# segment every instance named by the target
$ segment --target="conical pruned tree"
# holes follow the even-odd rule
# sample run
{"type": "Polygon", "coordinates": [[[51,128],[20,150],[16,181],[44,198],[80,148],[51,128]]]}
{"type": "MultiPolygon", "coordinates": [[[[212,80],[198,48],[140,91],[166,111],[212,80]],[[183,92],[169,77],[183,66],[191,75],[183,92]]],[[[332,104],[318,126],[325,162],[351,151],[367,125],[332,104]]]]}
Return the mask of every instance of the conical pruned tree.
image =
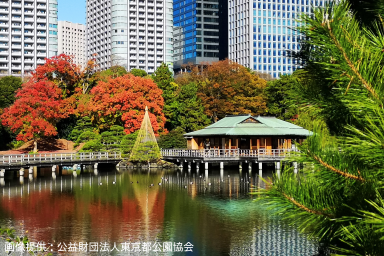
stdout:
{"type": "Polygon", "coordinates": [[[144,118],[135,143],[132,150],[129,160],[131,162],[155,162],[159,161],[161,157],[159,148],[151,123],[148,112],[148,107],[146,107],[145,112],[144,118]]]}

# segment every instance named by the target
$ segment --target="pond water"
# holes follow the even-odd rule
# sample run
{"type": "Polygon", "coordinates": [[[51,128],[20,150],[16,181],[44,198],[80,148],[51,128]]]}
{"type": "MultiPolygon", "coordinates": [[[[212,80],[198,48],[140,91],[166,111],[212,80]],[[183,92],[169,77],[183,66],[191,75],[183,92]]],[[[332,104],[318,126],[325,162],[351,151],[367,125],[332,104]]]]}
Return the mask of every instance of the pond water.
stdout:
{"type": "MultiPolygon", "coordinates": [[[[19,235],[27,235],[30,241],[45,243],[54,254],[71,255],[238,255],[316,255],[317,247],[303,235],[299,234],[297,230],[271,214],[266,208],[253,200],[257,197],[249,194],[253,186],[264,186],[257,175],[230,169],[221,174],[219,170],[210,170],[208,174],[176,170],[172,171],[153,170],[149,171],[118,171],[114,168],[101,166],[97,174],[84,172],[76,177],[72,175],[57,175],[54,180],[49,172],[39,171],[40,175],[30,180],[27,177],[21,185],[18,178],[7,177],[0,189],[0,223],[15,228],[19,235]],[[183,252],[175,251],[183,248],[183,252]]],[[[5,255],[5,242],[1,240],[0,255],[5,255]]],[[[264,178],[272,173],[265,173],[264,178]]]]}

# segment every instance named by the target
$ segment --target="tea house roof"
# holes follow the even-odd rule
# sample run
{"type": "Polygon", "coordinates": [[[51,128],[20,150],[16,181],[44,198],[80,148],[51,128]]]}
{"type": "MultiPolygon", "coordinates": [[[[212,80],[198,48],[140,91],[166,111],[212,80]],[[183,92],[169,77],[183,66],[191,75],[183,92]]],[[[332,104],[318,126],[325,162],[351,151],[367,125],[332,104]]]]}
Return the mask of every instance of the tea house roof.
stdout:
{"type": "Polygon", "coordinates": [[[219,136],[293,136],[306,137],[311,135],[311,132],[301,127],[274,117],[267,117],[263,116],[254,117],[250,115],[238,115],[234,116],[228,116],[209,126],[203,129],[185,134],[184,137],[196,137],[219,136]]]}

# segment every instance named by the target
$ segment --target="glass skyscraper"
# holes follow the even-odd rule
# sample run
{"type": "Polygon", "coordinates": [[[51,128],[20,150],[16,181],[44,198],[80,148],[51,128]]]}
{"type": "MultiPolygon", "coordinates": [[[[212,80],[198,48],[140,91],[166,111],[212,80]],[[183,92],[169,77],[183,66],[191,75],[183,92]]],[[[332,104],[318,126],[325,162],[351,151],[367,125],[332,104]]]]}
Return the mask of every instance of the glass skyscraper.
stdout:
{"type": "Polygon", "coordinates": [[[177,72],[183,64],[191,63],[198,64],[205,62],[211,62],[226,58],[228,54],[228,0],[174,0],[173,9],[174,31],[173,30],[174,42],[174,67],[177,72]]]}
{"type": "Polygon", "coordinates": [[[311,7],[324,6],[326,1],[320,0],[252,0],[229,0],[229,59],[237,62],[255,71],[269,74],[276,79],[279,75],[292,73],[301,64],[291,58],[287,57],[287,51],[295,51],[299,50],[299,43],[301,35],[297,33],[294,28],[298,26],[297,20],[302,13],[311,13],[311,7]]]}

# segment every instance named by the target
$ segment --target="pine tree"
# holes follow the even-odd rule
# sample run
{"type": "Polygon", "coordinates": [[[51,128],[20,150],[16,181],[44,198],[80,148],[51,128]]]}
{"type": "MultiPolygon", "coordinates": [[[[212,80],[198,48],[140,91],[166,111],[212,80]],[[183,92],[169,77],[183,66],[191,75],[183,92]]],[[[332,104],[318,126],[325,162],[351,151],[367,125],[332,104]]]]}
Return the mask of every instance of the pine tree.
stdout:
{"type": "Polygon", "coordinates": [[[151,123],[148,112],[148,106],[145,110],[145,115],[140,129],[138,133],[136,141],[134,145],[130,156],[129,161],[134,162],[143,162],[141,163],[150,162],[155,162],[159,161],[161,157],[159,148],[151,123]]]}
{"type": "Polygon", "coordinates": [[[299,146],[302,155],[290,160],[303,163],[304,167],[297,176],[290,168],[286,168],[280,177],[274,177],[269,189],[257,192],[267,196],[262,198],[282,215],[298,225],[301,231],[308,233],[332,251],[340,255],[382,255],[384,250],[384,192],[383,188],[384,168],[384,88],[383,84],[384,30],[381,23],[373,25],[373,30],[363,27],[358,19],[354,16],[349,4],[344,0],[337,5],[315,10],[312,17],[303,17],[302,24],[306,24],[299,30],[307,37],[306,46],[301,53],[307,62],[305,69],[301,74],[299,89],[301,99],[307,107],[317,110],[319,114],[326,122],[331,135],[327,135],[320,129],[315,129],[313,136],[299,146]]]}
{"type": "Polygon", "coordinates": [[[164,114],[168,121],[165,126],[168,129],[172,129],[174,128],[171,123],[172,114],[171,107],[172,103],[175,101],[174,96],[175,98],[176,85],[174,82],[173,75],[168,66],[164,63],[162,63],[156,70],[152,76],[152,77],[154,81],[157,85],[163,92],[162,97],[163,95],[164,101],[164,114]]]}

